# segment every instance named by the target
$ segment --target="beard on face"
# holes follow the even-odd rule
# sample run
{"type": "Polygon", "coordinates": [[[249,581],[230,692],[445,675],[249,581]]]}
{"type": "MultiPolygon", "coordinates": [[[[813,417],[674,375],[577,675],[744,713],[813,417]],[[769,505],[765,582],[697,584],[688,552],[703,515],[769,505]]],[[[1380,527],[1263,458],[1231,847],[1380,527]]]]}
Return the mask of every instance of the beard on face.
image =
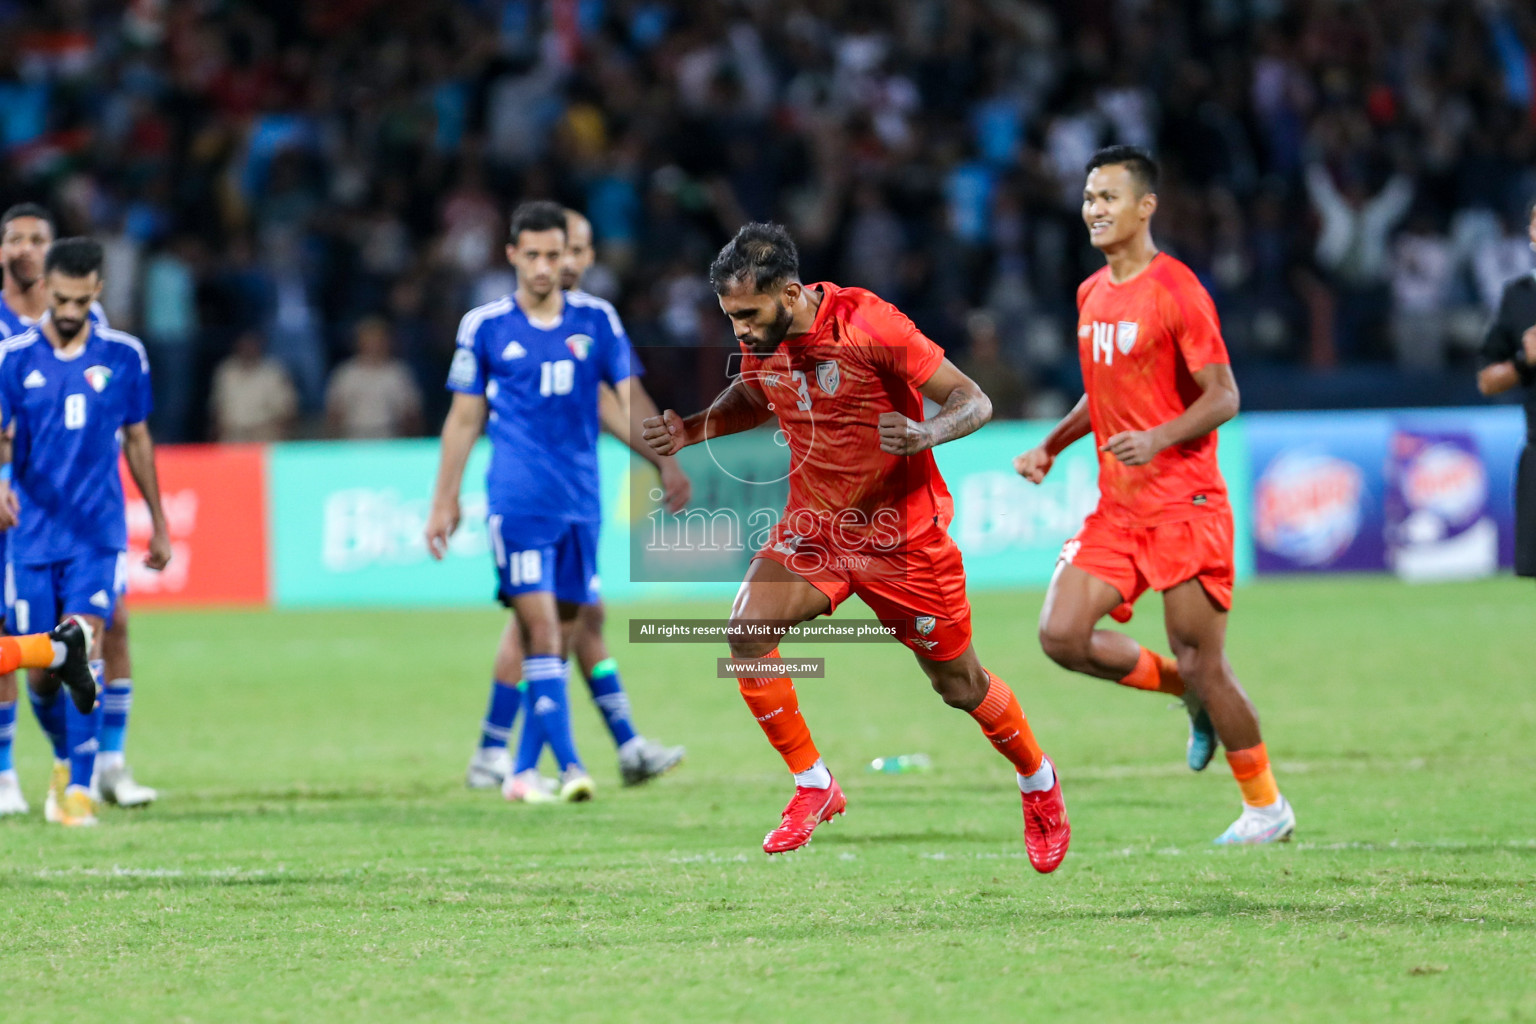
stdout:
{"type": "Polygon", "coordinates": [[[68,319],[53,317],[52,321],[59,336],[66,342],[71,341],[79,334],[85,323],[85,319],[68,319]]]}
{"type": "Polygon", "coordinates": [[[761,342],[754,341],[751,346],[756,352],[767,353],[776,350],[787,336],[793,320],[793,314],[785,305],[775,300],[775,318],[764,330],[761,342]]]}
{"type": "Polygon", "coordinates": [[[36,271],[35,263],[16,256],[4,264],[6,276],[28,287],[37,281],[38,275],[34,272],[29,275],[26,271],[36,271]]]}

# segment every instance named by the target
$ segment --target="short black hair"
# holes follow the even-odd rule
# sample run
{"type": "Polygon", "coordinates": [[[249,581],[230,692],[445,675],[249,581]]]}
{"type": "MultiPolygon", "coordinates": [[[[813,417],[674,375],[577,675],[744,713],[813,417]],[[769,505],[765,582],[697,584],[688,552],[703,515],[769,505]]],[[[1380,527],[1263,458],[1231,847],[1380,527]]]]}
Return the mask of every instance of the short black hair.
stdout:
{"type": "Polygon", "coordinates": [[[70,278],[85,278],[93,273],[100,275],[103,264],[103,251],[101,243],[94,239],[86,237],[71,237],[58,240],[51,244],[45,257],[44,266],[45,275],[56,271],[70,278]]]}
{"type": "Polygon", "coordinates": [[[546,200],[535,200],[521,203],[514,209],[510,223],[509,241],[515,246],[521,234],[526,231],[539,232],[557,229],[564,233],[567,228],[565,210],[560,204],[546,200]]]}
{"type": "Polygon", "coordinates": [[[1156,192],[1160,181],[1160,168],[1157,162],[1147,150],[1141,147],[1125,145],[1114,145],[1099,149],[1089,161],[1085,168],[1085,175],[1102,166],[1113,165],[1123,165],[1137,182],[1143,194],[1156,192]]]}
{"type": "Polygon", "coordinates": [[[719,252],[710,267],[709,280],[716,293],[723,295],[735,284],[750,279],[756,292],[767,292],[775,285],[799,279],[798,250],[787,229],[776,223],[755,222],[744,225],[719,252]]]}
{"type": "Polygon", "coordinates": [[[49,225],[50,231],[54,231],[56,227],[51,212],[39,204],[30,202],[24,202],[9,206],[0,217],[0,233],[6,229],[13,220],[24,218],[34,218],[42,220],[49,225]]]}

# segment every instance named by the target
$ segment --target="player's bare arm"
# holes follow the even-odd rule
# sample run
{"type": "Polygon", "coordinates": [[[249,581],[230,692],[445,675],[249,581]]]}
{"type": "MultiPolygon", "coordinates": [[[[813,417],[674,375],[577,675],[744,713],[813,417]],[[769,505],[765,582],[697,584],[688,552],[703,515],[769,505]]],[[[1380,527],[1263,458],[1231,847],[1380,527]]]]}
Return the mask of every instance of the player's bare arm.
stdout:
{"type": "MultiPolygon", "coordinates": [[[[1519,368],[1513,360],[1506,360],[1488,365],[1478,372],[1477,379],[1478,387],[1482,395],[1491,396],[1508,391],[1522,384],[1523,380],[1519,368]]],[[[1536,326],[1532,326],[1523,333],[1521,341],[1525,363],[1529,366],[1536,366],[1536,326]]]]}
{"type": "Polygon", "coordinates": [[[7,531],[15,527],[19,523],[20,505],[18,497],[6,481],[0,480],[0,532],[7,531]]]}
{"type": "Polygon", "coordinates": [[[429,552],[434,559],[441,560],[446,553],[448,540],[456,530],[460,520],[459,494],[464,470],[473,447],[485,424],[487,413],[487,401],[482,395],[456,393],[444,423],[441,438],[440,464],[434,488],[434,496],[425,535],[429,552]]]}
{"type": "Polygon", "coordinates": [[[152,524],[152,535],[144,565],[153,570],[163,570],[171,561],[172,553],[167,524],[162,505],[154,456],[154,443],[147,423],[142,422],[126,425],[123,431],[123,451],[132,477],[149,510],[152,524]]]}
{"type": "MultiPolygon", "coordinates": [[[[0,531],[5,531],[15,527],[19,521],[20,507],[19,499],[7,480],[0,480],[0,531]]],[[[13,425],[0,432],[0,465],[9,465],[12,458],[12,437],[14,429],[13,425]]]]}
{"type": "Polygon", "coordinates": [[[684,447],[707,440],[752,429],[768,420],[773,414],[762,392],[738,378],[709,408],[684,418],[670,409],[657,416],[647,417],[642,424],[642,438],[658,455],[674,455],[684,447]]]}
{"type": "Polygon", "coordinates": [[[1040,445],[1015,457],[1013,467],[1019,475],[1036,484],[1041,483],[1052,467],[1056,456],[1062,451],[1092,431],[1091,419],[1085,394],[1067,415],[1060,420],[1040,445]]]}
{"type": "Polygon", "coordinates": [[[978,385],[946,359],[919,390],[926,397],[941,405],[941,409],[931,419],[916,421],[895,410],[882,413],[879,418],[879,434],[881,450],[889,454],[909,456],[972,433],[992,418],[992,403],[978,385]]]}
{"type": "Polygon", "coordinates": [[[1125,431],[1112,436],[1105,442],[1104,449],[1126,465],[1137,466],[1147,464],[1162,450],[1206,435],[1234,417],[1240,409],[1240,399],[1238,389],[1229,364],[1211,363],[1192,374],[1202,391],[1201,395],[1178,417],[1148,431],[1125,431]]]}
{"type": "Polygon", "coordinates": [[[619,384],[624,393],[618,394],[606,384],[599,385],[599,415],[602,428],[658,469],[663,491],[663,500],[669,512],[676,513],[686,506],[691,497],[692,482],[674,458],[660,454],[644,439],[645,421],[658,416],[658,409],[637,376],[632,376],[619,384]]]}

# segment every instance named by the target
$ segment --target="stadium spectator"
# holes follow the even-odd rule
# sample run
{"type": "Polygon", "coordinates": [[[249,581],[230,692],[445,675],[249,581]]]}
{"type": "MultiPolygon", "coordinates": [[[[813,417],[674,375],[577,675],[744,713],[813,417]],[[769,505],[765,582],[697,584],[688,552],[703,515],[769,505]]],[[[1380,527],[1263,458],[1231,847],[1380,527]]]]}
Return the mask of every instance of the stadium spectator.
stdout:
{"type": "Polygon", "coordinates": [[[355,356],[339,365],[332,374],[326,396],[326,436],[351,439],[380,439],[413,435],[422,429],[422,406],[421,393],[406,364],[393,355],[389,326],[382,317],[367,317],[355,327],[355,356]]]}
{"type": "Polygon", "coordinates": [[[965,354],[955,362],[964,374],[977,383],[992,402],[994,418],[1019,418],[1024,416],[1029,389],[1025,378],[1013,364],[1004,358],[996,324],[990,313],[975,311],[967,320],[968,345],[965,354]]]}
{"type": "MultiPolygon", "coordinates": [[[[1220,307],[1236,359],[1318,363],[1389,360],[1424,291],[1391,287],[1419,245],[1395,244],[1410,201],[1453,239],[1442,328],[1423,327],[1426,351],[1456,340],[1459,311],[1480,297],[1491,306],[1517,258],[1519,205],[1536,187],[1536,97],[1526,56],[1536,52],[1536,18],[1527,5],[1399,2],[1231,3],[1072,5],[788,0],[774,7],[655,0],[642,4],[591,3],[567,24],[546,5],[344,5],[314,20],[248,4],[96,6],[68,61],[31,58],[0,75],[0,200],[49,199],[66,230],[102,236],[112,253],[110,311],[130,325],[142,317],[151,263],[179,236],[194,235],[211,258],[192,267],[202,312],[190,343],[199,366],[249,326],[264,329],[311,413],[319,410],[327,370],[346,356],[345,325],[392,304],[395,286],[408,280],[426,296],[411,313],[427,343],[402,353],[431,381],[445,375],[458,311],[512,290],[498,247],[506,213],[518,199],[547,196],[589,213],[600,261],[588,279],[623,310],[631,333],[693,346],[702,337],[689,282],[744,218],[776,218],[796,232],[808,276],[860,280],[890,294],[941,345],[959,340],[967,313],[983,307],[1003,326],[1005,359],[1036,350],[1019,338],[1071,331],[1074,286],[1094,265],[1075,224],[1083,156],[1105,142],[1149,144],[1164,160],[1162,244],[1204,279],[1220,307]]],[[[51,27],[50,4],[0,7],[0,33],[19,39],[51,27]]],[[[1028,371],[1065,397],[1074,388],[1070,344],[1028,371]]]]}
{"type": "Polygon", "coordinates": [[[249,329],[237,338],[232,354],[219,365],[214,374],[211,401],[210,418],[214,426],[214,440],[222,442],[269,442],[289,439],[298,410],[297,396],[287,370],[281,364],[265,354],[265,338],[257,331],[249,329]]]}
{"type": "Polygon", "coordinates": [[[143,338],[149,349],[154,370],[155,404],[154,427],[157,438],[170,443],[188,440],[188,419],[195,380],[196,344],[200,318],[196,300],[196,276],[200,262],[197,238],[183,234],[153,254],[146,263],[141,300],[143,338]]]}

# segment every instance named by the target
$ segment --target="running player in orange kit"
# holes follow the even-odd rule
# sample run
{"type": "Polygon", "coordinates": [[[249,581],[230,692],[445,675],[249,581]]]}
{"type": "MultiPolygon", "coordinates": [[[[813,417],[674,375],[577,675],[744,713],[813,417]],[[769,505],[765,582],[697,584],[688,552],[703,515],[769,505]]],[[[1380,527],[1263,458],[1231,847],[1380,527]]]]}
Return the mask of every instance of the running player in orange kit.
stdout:
{"type": "Polygon", "coordinates": [[[1015,470],[1036,484],[1042,481],[1060,451],[1092,431],[1099,449],[1101,499],[1077,536],[1065,545],[1042,610],[1039,634],[1045,653],[1063,667],[1131,687],[1181,696],[1190,712],[1189,766],[1197,772],[1208,766],[1219,738],[1243,795],[1244,811],[1216,843],[1265,843],[1289,839],[1295,827],[1295,812],[1276,788],[1255,711],[1225,657],[1224,642],[1234,574],[1232,513],[1217,462],[1217,427],[1238,413],[1239,399],[1213,302],[1190,269],[1154,245],[1149,226],[1157,205],[1158,166],[1144,150],[1119,145],[1097,152],[1089,164],[1082,211],[1092,242],[1108,263],[1078,287],[1078,336],[1085,395],[1038,447],[1015,458],[1015,470]],[[1095,627],[1104,614],[1128,622],[1133,602],[1149,587],[1164,594],[1166,630],[1176,661],[1153,653],[1125,634],[1095,627]]]}
{"type": "MultiPolygon", "coordinates": [[[[829,613],[855,593],[883,620],[900,621],[899,637],[911,650],[945,703],[968,712],[1000,753],[1014,766],[1022,796],[1027,854],[1036,871],[1053,871],[1066,853],[1071,831],[1054,768],[1038,746],[1013,691],[983,667],[971,643],[970,613],[960,552],[946,531],[954,505],[929,449],[975,431],[991,417],[991,402],[898,309],[864,289],[800,283],[797,249],[784,227],[749,223],[718,253],[709,277],[744,353],[741,373],[709,409],[685,418],[670,410],[644,421],[643,437],[660,455],[757,426],[776,415],[790,452],[790,491],[785,513],[751,563],[731,610],[731,653],[735,659],[777,660],[778,644],[788,626],[829,613]],[[923,396],[942,406],[932,419],[924,419],[923,396]],[[767,635],[746,636],[748,624],[771,625],[767,635]]],[[[845,811],[845,797],[820,757],[799,708],[792,679],[763,665],[766,675],[739,675],[740,693],[796,780],[796,793],[763,843],[766,853],[782,853],[805,845],[818,825],[845,811]]]]}

